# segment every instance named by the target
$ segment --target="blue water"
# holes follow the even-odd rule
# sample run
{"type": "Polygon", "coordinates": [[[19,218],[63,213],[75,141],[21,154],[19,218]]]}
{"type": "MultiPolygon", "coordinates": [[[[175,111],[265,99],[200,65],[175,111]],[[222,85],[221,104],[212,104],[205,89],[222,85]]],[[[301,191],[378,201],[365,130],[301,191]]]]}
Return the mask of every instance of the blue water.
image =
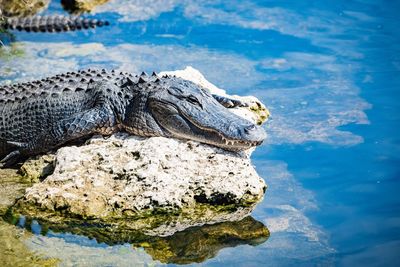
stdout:
{"type": "MultiPolygon", "coordinates": [[[[269,135],[267,142],[257,149],[252,158],[257,170],[269,186],[265,197],[253,213],[253,217],[262,222],[271,230],[271,236],[268,241],[256,247],[245,245],[221,250],[217,256],[202,263],[205,266],[279,266],[293,265],[376,266],[400,266],[400,142],[399,138],[400,120],[399,104],[400,74],[400,35],[398,14],[400,3],[393,1],[362,0],[330,1],[134,1],[114,0],[96,9],[96,16],[108,19],[112,26],[89,31],[60,34],[40,34],[16,33],[19,47],[25,51],[25,57],[0,61],[0,75],[3,82],[43,77],[52,74],[91,66],[123,69],[132,72],[182,69],[189,65],[201,71],[208,80],[232,94],[255,95],[267,105],[273,115],[265,127],[269,135]]],[[[53,1],[46,13],[64,12],[57,1],[53,1]]],[[[97,246],[83,240],[82,246],[97,246]]],[[[102,252],[115,253],[115,247],[102,252]]],[[[143,264],[151,260],[143,256],[143,264]]],[[[59,238],[69,239],[68,235],[59,238]]]]}

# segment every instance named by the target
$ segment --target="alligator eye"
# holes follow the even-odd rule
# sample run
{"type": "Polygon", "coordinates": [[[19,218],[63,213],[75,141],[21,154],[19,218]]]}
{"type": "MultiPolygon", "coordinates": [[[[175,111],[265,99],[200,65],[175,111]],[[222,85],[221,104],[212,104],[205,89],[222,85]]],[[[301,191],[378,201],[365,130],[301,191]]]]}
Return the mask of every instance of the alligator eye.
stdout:
{"type": "Polygon", "coordinates": [[[200,106],[202,109],[202,104],[200,102],[195,96],[191,95],[190,94],[187,98],[188,101],[193,104],[200,106]]]}

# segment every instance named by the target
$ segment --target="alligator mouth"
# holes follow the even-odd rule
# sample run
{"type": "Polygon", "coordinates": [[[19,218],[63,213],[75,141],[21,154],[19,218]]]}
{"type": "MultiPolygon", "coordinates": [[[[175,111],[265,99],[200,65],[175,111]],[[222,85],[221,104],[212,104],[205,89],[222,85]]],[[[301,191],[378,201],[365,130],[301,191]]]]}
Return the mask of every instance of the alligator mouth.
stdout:
{"type": "Polygon", "coordinates": [[[178,132],[171,131],[160,123],[158,119],[155,120],[160,127],[171,133],[171,132],[175,134],[177,138],[195,141],[222,148],[227,150],[236,151],[244,150],[262,144],[263,140],[259,140],[255,141],[240,139],[230,137],[219,131],[213,128],[204,127],[196,122],[191,120],[191,118],[184,112],[174,103],[167,101],[158,99],[158,101],[164,105],[168,105],[175,109],[177,114],[186,121],[187,125],[192,126],[197,131],[190,136],[181,134],[178,132]]]}
{"type": "Polygon", "coordinates": [[[249,146],[249,147],[261,145],[264,142],[262,141],[252,141],[234,140],[229,140],[225,138],[221,135],[222,140],[223,140],[225,145],[232,146],[237,146],[235,145],[244,146],[249,146]]]}
{"type": "MultiPolygon", "coordinates": [[[[245,149],[261,145],[263,141],[251,141],[245,140],[231,139],[226,137],[213,129],[205,128],[201,128],[202,130],[214,133],[214,134],[218,135],[220,141],[216,141],[207,139],[203,140],[198,140],[201,142],[219,147],[229,150],[233,150],[233,151],[245,149]]],[[[198,125],[195,126],[198,127],[198,125]]]]}
{"type": "Polygon", "coordinates": [[[212,128],[207,128],[200,125],[193,121],[191,121],[183,112],[179,114],[183,115],[182,116],[188,123],[193,125],[198,129],[204,132],[208,133],[212,133],[217,136],[218,136],[219,141],[215,141],[211,139],[199,140],[198,141],[227,149],[232,150],[237,150],[249,148],[257,146],[262,144],[263,140],[259,141],[254,141],[239,139],[234,139],[230,137],[228,137],[222,133],[212,128]]]}

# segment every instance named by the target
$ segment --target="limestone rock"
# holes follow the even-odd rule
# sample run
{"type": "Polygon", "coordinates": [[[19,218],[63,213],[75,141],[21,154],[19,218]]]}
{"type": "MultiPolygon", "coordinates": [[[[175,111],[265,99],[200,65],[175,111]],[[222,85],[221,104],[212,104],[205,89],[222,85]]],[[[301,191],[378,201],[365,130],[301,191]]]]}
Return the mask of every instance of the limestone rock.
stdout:
{"type": "Polygon", "coordinates": [[[25,177],[31,182],[37,182],[51,174],[54,170],[54,155],[52,154],[45,154],[47,155],[33,157],[24,162],[20,169],[21,174],[25,177]]]}
{"type": "MultiPolygon", "coordinates": [[[[27,214],[37,217],[43,216],[32,212],[32,207],[76,218],[95,219],[107,222],[119,219],[138,219],[161,213],[182,213],[180,221],[174,225],[174,230],[182,230],[194,223],[183,223],[183,229],[179,229],[179,223],[196,218],[196,224],[226,220],[230,220],[230,213],[243,211],[241,216],[235,215],[235,220],[246,216],[263,196],[266,186],[263,180],[258,176],[246,154],[228,152],[218,148],[193,142],[157,137],[145,139],[118,133],[108,138],[96,137],[92,139],[85,145],[59,148],[55,156],[55,171],[43,181],[26,190],[25,196],[19,203],[19,208],[27,214]]],[[[161,235],[168,233],[170,226],[164,228],[163,224],[154,221],[144,226],[161,235]]],[[[141,226],[127,222],[126,227],[136,229],[141,226]]]]}

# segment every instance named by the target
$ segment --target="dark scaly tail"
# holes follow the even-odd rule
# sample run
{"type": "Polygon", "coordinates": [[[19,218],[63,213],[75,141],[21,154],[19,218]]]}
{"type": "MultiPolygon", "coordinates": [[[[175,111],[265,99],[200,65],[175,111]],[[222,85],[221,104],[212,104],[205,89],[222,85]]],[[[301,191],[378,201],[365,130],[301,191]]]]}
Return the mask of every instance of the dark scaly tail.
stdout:
{"type": "Polygon", "coordinates": [[[35,16],[20,18],[6,18],[4,26],[5,29],[17,30],[21,31],[34,32],[53,32],[70,31],[93,28],[98,27],[109,25],[109,22],[104,20],[99,20],[92,18],[73,17],[58,15],[51,15],[47,16],[35,16]]]}

